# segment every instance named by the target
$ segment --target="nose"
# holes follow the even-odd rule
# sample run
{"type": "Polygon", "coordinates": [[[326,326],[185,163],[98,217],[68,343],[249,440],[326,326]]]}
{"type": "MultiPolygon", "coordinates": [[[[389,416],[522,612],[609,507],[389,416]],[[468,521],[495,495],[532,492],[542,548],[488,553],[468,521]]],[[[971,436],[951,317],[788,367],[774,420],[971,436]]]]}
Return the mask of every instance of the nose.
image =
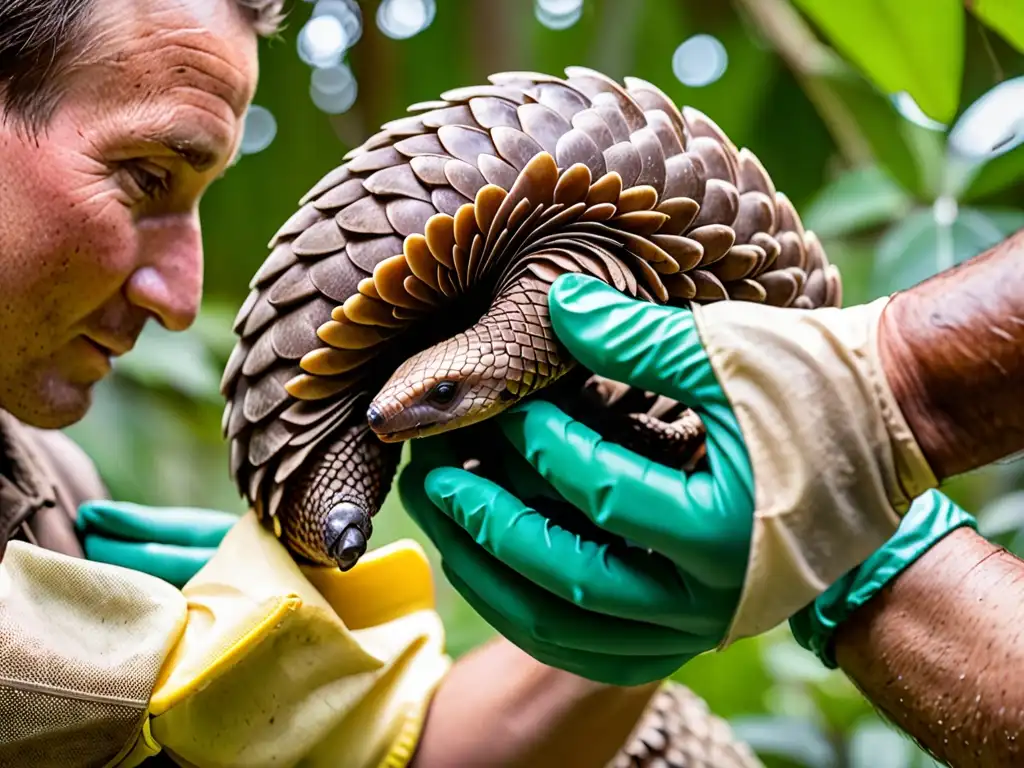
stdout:
{"type": "Polygon", "coordinates": [[[367,410],[367,419],[371,428],[378,428],[384,424],[384,415],[381,409],[376,404],[371,404],[367,410]]]}
{"type": "Polygon", "coordinates": [[[183,331],[193,323],[198,312],[202,291],[203,269],[203,256],[199,224],[196,214],[181,214],[141,220],[138,225],[140,254],[140,264],[128,279],[125,290],[128,301],[154,315],[163,326],[172,331],[183,331]]]}

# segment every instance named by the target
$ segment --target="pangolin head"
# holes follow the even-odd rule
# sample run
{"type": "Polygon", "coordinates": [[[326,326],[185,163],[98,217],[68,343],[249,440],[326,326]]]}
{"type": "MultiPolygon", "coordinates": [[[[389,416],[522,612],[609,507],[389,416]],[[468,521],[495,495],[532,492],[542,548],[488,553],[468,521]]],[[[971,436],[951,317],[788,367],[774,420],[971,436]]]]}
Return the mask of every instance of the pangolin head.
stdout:
{"type": "Polygon", "coordinates": [[[424,350],[410,357],[396,370],[367,407],[367,420],[371,429],[383,442],[398,442],[418,437],[425,437],[472,424],[489,418],[511,406],[518,398],[510,392],[502,369],[481,350],[474,350],[465,343],[465,336],[461,334],[455,338],[424,350]]]}

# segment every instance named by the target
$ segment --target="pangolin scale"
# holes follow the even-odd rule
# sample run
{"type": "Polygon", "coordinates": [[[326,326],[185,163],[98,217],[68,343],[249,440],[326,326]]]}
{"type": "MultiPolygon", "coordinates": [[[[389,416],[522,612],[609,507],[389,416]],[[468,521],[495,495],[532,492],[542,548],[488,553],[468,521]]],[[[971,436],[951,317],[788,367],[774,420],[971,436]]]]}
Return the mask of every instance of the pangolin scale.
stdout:
{"type": "MultiPolygon", "coordinates": [[[[230,441],[232,475],[257,514],[300,560],[351,568],[365,550],[375,516],[391,486],[404,440],[475,425],[529,395],[547,396],[604,435],[661,461],[688,469],[702,460],[703,432],[699,417],[679,403],[594,376],[570,360],[551,330],[546,303],[548,287],[563,272],[584,272],[642,300],[675,305],[726,300],[752,301],[804,310],[841,305],[840,274],[752,152],[738,148],[710,118],[693,108],[678,109],[656,85],[631,77],[620,84],[595,70],[570,66],[564,79],[530,71],[494,74],[488,84],[458,88],[408,108],[411,115],[389,122],[314,185],[275,236],[233,326],[239,337],[223,376],[224,434],[230,441]]],[[[679,737],[631,758],[624,749],[615,765],[755,765],[752,755],[714,761],[661,762],[678,753],[697,726],[683,718],[679,737]]],[[[666,716],[654,702],[642,726],[667,728],[666,716]]],[[[683,695],[684,689],[669,688],[659,696],[683,695]]]]}

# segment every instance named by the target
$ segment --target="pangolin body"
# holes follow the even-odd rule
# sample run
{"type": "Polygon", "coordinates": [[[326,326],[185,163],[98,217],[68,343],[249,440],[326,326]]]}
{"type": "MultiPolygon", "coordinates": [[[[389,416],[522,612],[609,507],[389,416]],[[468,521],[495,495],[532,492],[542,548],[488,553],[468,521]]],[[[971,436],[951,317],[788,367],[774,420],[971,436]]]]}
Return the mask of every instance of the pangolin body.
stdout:
{"type": "MultiPolygon", "coordinates": [[[[704,434],[699,417],[675,401],[602,379],[576,367],[551,333],[546,292],[557,275],[570,271],[592,274],[631,296],[667,305],[742,299],[801,309],[841,305],[840,276],[751,151],[738,149],[709,117],[691,108],[678,109],[657,87],[632,77],[619,84],[598,72],[574,66],[561,77],[517,72],[492,75],[489,84],[456,89],[409,108],[410,115],[386,124],[317,183],[274,237],[233,327],[240,337],[223,374],[224,431],[231,444],[231,470],[243,495],[298,559],[350,569],[362,554],[398,464],[401,440],[469,426],[538,391],[608,437],[660,461],[686,468],[700,461],[704,434]]],[[[657,695],[613,766],[708,766],[746,768],[761,764],[685,687],[669,684],[657,695]]],[[[487,447],[466,439],[461,447],[488,470],[487,447]]]]}
{"type": "Polygon", "coordinates": [[[622,86],[597,71],[573,66],[564,78],[520,72],[491,75],[490,84],[456,89],[409,108],[411,115],[386,124],[315,185],[270,242],[271,252],[254,277],[234,327],[240,337],[223,374],[224,431],[231,444],[231,471],[248,502],[299,559],[350,568],[361,555],[398,463],[399,440],[475,424],[542,388],[558,394],[567,409],[597,417],[609,436],[683,463],[702,442],[699,420],[677,403],[581,374],[550,386],[574,367],[551,332],[545,295],[554,278],[567,271],[590,273],[634,297],[671,305],[732,299],[807,309],[841,303],[839,274],[750,150],[738,150],[710,118],[688,107],[680,111],[655,85],[630,77],[622,86]]]}

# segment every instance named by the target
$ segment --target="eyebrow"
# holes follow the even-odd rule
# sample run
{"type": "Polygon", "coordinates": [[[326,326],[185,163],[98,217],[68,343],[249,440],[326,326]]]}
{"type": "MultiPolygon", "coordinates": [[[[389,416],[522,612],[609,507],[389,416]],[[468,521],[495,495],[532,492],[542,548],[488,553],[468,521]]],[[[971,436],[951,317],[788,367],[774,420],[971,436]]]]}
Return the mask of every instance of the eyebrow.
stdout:
{"type": "Polygon", "coordinates": [[[202,173],[214,166],[219,160],[221,154],[210,140],[206,139],[186,138],[180,135],[166,134],[154,136],[151,140],[178,156],[191,166],[197,172],[202,173]]]}

